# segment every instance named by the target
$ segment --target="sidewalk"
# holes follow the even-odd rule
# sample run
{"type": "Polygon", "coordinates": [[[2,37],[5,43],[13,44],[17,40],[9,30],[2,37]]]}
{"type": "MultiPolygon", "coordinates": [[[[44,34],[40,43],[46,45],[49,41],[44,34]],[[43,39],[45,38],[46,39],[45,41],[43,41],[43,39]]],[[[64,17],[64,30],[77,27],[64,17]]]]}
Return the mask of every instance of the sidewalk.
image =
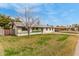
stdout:
{"type": "Polygon", "coordinates": [[[79,41],[78,39],[77,43],[74,56],[79,56],[79,41]]]}
{"type": "Polygon", "coordinates": [[[78,35],[79,37],[79,34],[77,34],[67,33],[57,32],[53,32],[53,34],[62,34],[73,35],[78,35]]]}

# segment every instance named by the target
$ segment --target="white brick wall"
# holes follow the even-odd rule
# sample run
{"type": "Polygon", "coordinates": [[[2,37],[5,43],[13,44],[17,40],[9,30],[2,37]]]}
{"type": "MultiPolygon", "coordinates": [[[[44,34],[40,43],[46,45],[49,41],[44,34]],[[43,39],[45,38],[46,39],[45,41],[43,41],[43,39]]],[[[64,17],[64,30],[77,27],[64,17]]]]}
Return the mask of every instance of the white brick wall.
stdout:
{"type": "Polygon", "coordinates": [[[49,27],[47,31],[45,27],[43,30],[43,33],[50,33],[54,32],[54,28],[53,31],[51,27],[51,31],[49,27]]]}
{"type": "MultiPolygon", "coordinates": [[[[16,32],[16,35],[19,36],[23,36],[28,35],[28,32],[26,31],[22,31],[21,29],[17,29],[19,30],[15,30],[19,32],[16,32]]],[[[43,34],[47,33],[51,33],[55,31],[53,28],[53,31],[51,27],[51,31],[49,27],[47,31],[46,28],[43,28],[43,34]]],[[[37,33],[30,33],[30,35],[37,34],[42,34],[42,32],[37,32],[39,33],[35,32],[37,33]]],[[[32,29],[30,29],[30,32],[32,32],[32,29]]]]}

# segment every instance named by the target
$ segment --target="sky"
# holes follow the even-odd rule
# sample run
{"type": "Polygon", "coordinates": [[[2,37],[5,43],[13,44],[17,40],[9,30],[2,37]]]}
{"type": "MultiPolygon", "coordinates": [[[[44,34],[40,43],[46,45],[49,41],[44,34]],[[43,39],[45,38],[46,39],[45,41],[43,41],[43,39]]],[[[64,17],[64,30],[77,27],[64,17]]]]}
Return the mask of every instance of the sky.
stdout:
{"type": "Polygon", "coordinates": [[[28,13],[34,17],[39,17],[41,22],[41,23],[45,24],[54,25],[66,25],[75,24],[79,24],[79,4],[77,3],[0,3],[0,14],[3,14],[8,15],[12,17],[14,17],[23,16],[24,12],[24,10],[25,8],[30,9],[30,10],[32,12],[28,13]]]}

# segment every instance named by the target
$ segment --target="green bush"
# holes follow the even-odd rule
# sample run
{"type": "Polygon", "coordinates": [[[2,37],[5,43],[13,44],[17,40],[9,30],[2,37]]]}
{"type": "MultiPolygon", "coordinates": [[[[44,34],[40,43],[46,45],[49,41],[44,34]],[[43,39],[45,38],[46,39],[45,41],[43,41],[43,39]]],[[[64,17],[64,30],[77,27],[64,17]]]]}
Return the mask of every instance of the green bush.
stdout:
{"type": "Polygon", "coordinates": [[[42,32],[38,30],[35,31],[31,31],[34,33],[35,32],[42,32]]]}
{"type": "Polygon", "coordinates": [[[68,38],[68,35],[64,35],[60,37],[59,38],[57,41],[63,41],[68,38]]]}

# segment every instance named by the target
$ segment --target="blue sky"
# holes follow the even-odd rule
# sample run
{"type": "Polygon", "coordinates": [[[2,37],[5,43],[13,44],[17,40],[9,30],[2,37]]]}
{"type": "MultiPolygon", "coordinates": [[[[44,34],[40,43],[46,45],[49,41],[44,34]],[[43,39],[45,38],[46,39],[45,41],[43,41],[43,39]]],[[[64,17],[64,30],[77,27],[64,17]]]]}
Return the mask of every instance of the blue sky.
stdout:
{"type": "Polygon", "coordinates": [[[36,16],[40,17],[41,22],[45,24],[54,25],[64,25],[75,24],[79,24],[79,4],[77,3],[38,3],[40,4],[36,3],[37,4],[31,3],[33,4],[29,3],[31,4],[27,3],[25,4],[23,3],[0,3],[0,13],[3,14],[9,15],[13,17],[16,17],[23,14],[25,6],[27,8],[31,8],[31,10],[33,14],[34,18],[36,16]]]}

